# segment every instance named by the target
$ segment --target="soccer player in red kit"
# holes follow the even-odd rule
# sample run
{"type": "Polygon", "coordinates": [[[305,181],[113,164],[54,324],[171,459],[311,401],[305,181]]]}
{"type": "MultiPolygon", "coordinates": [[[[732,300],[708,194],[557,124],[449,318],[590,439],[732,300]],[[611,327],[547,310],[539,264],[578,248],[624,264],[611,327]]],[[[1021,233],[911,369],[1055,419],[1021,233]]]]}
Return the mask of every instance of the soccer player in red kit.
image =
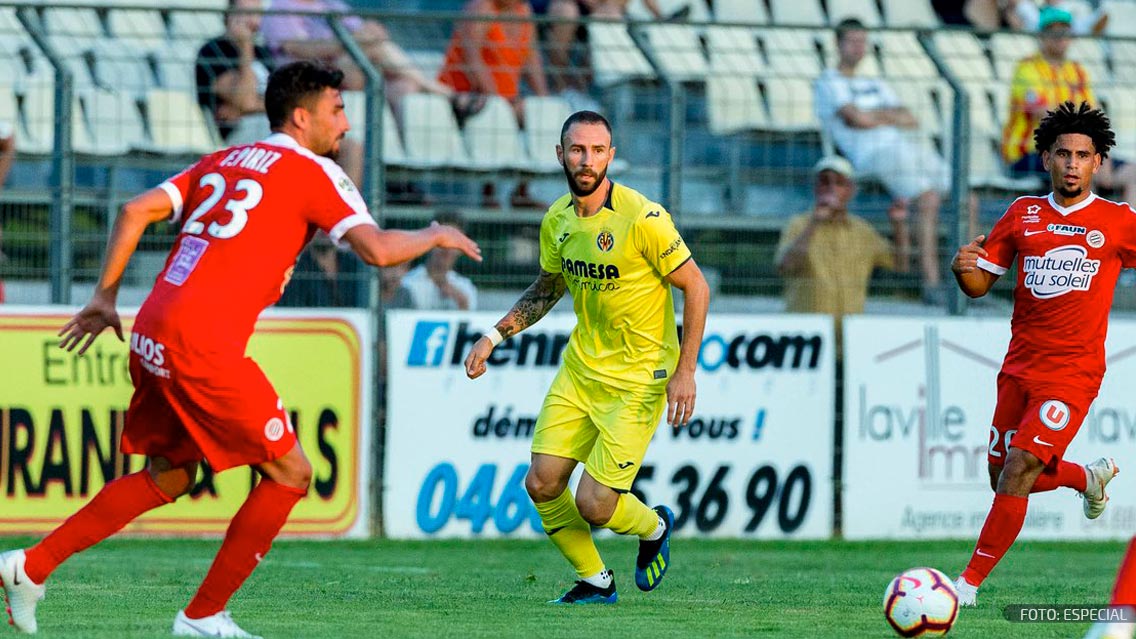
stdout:
{"type": "Polygon", "coordinates": [[[1092,178],[1116,141],[1107,116],[1085,104],[1066,102],[1043,118],[1033,135],[1052,183],[1052,193],[1043,197],[1025,196],[1014,201],[987,237],[982,235],[959,249],[951,264],[961,290],[972,298],[986,294],[1001,275],[1017,265],[1011,341],[997,380],[997,402],[993,418],[988,460],[994,500],[969,563],[956,582],[960,605],[975,605],[977,589],[1017,538],[1026,517],[1028,494],[1066,486],[1082,493],[1086,517],[1098,518],[1107,503],[1105,487],[1118,471],[1112,459],[1104,457],[1084,467],[1062,459],[1098,392],[1105,369],[1105,340],[1109,312],[1120,269],[1136,266],[1136,213],[1129,205],[1104,199],[1091,192],[1092,178]]]}
{"type": "Polygon", "coordinates": [[[131,337],[130,370],[134,388],[121,441],[122,452],[147,455],[147,469],[110,482],[87,504],[36,545],[0,555],[0,574],[13,626],[26,633],[37,632],[35,610],[48,576],[68,557],[112,535],[141,514],[171,502],[190,491],[202,459],[217,471],[244,465],[258,469],[261,478],[231,522],[220,549],[196,595],[174,619],[174,636],[251,637],[231,619],[225,605],[267,552],[295,504],[306,494],[312,471],[279,397],[257,364],[244,354],[259,313],[279,298],[300,252],[318,229],[355,252],[369,264],[383,266],[410,260],[436,247],[453,248],[480,262],[478,245],[453,227],[434,225],[414,232],[379,230],[354,185],[332,160],[348,127],[339,90],[343,72],[303,61],[281,67],[270,76],[265,98],[272,135],[258,143],[233,147],[205,156],[190,168],[126,203],[114,225],[96,291],[89,303],[63,327],[60,347],[82,353],[107,326],[123,338],[115,300],[124,270],[146,226],[165,219],[182,227],[169,257],[137,316],[131,337]]]}

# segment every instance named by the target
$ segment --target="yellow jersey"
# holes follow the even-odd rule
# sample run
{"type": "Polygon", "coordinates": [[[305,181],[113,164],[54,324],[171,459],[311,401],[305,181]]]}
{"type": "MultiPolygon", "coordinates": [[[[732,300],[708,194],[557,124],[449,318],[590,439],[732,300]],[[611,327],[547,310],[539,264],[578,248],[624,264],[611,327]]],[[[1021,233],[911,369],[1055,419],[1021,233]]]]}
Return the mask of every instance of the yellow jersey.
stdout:
{"type": "Polygon", "coordinates": [[[595,216],[577,217],[570,194],[553,203],[542,219],[540,261],[543,271],[562,274],[572,297],[577,320],[563,357],[563,365],[579,376],[623,389],[657,387],[661,392],[678,361],[679,348],[672,291],[665,277],[692,257],[690,251],[679,234],[668,211],[631,188],[612,182],[607,199],[595,216]]]}
{"type": "Polygon", "coordinates": [[[1035,152],[1033,134],[1040,120],[1031,110],[1041,107],[1051,110],[1067,100],[1077,104],[1083,101],[1095,106],[1096,100],[1091,88],[1089,73],[1079,64],[1068,59],[1058,67],[1053,67],[1039,53],[1021,60],[1016,67],[1011,84],[1010,109],[1003,132],[1002,151],[1003,158],[1007,164],[1013,164],[1026,155],[1035,152]]]}

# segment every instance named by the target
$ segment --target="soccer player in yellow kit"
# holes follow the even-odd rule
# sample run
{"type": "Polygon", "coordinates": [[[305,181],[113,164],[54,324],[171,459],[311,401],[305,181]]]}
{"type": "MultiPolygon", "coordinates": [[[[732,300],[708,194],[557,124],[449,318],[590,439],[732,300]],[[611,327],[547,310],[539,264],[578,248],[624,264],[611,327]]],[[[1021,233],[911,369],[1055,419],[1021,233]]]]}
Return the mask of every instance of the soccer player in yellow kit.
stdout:
{"type": "Polygon", "coordinates": [[[657,587],[669,567],[669,541],[675,518],[668,506],[648,507],[629,491],[664,410],[669,424],[676,428],[686,423],[693,413],[696,393],[694,378],[709,300],[708,285],[666,210],[634,190],[606,179],[606,171],[615,153],[609,123],[599,113],[580,111],[567,118],[556,150],[571,192],[553,203],[541,222],[540,275],[495,327],[474,345],[464,364],[471,380],[486,372],[486,360],[496,345],[539,321],[569,289],[578,321],[536,422],[526,488],[542,520],[544,531],[579,574],[577,584],[552,603],[616,603],[617,597],[612,571],[606,568],[591,538],[592,524],[641,539],[636,566],[636,585],[645,592],[657,587]],[[680,348],[675,319],[671,285],[684,291],[683,340],[680,348]],[[574,498],[567,484],[578,462],[586,464],[574,498]]]}

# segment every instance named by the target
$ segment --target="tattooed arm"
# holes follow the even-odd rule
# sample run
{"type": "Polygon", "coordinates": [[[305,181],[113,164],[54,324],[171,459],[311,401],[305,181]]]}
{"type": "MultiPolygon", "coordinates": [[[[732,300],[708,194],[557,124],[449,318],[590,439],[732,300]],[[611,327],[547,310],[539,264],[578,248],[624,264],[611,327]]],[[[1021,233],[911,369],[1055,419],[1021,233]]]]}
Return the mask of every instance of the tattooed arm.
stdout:
{"type": "MultiPolygon", "coordinates": [[[[541,270],[539,276],[524,292],[510,310],[494,327],[504,340],[534,324],[547,314],[564,295],[567,286],[561,274],[541,270]]],[[[472,348],[465,362],[467,375],[471,380],[481,376],[486,370],[486,361],[495,346],[488,336],[483,336],[472,348]]]]}

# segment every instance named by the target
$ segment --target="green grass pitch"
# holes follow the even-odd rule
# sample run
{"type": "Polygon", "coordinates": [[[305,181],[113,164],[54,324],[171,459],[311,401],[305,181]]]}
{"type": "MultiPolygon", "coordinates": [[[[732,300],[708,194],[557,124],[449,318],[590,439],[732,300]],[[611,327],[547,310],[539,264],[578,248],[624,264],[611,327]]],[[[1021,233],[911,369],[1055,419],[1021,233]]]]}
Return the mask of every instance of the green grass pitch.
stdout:
{"type": "MultiPolygon", "coordinates": [[[[235,619],[247,630],[268,639],[293,638],[516,637],[550,639],[561,637],[739,637],[881,639],[894,636],[882,618],[881,597],[890,578],[905,568],[927,565],[955,576],[969,556],[973,542],[850,543],[846,542],[752,542],[679,539],[673,543],[671,571],[658,590],[643,594],[635,588],[632,575],[636,544],[623,539],[602,540],[600,549],[616,576],[621,599],[615,606],[560,607],[546,604],[570,585],[572,572],[546,541],[314,542],[280,541],[230,604],[235,619]]],[[[220,541],[196,540],[113,539],[72,558],[53,575],[39,609],[40,637],[110,639],[168,637],[174,614],[190,599],[220,541]]],[[[1088,624],[1016,624],[1002,619],[1002,607],[1011,604],[1100,604],[1106,601],[1124,545],[1119,543],[1048,543],[1021,541],[981,590],[978,609],[964,609],[950,636],[962,639],[1018,637],[1080,639],[1088,624]]],[[[26,538],[0,538],[0,549],[29,544],[26,538]]],[[[19,635],[0,625],[0,637],[19,635]]]]}

